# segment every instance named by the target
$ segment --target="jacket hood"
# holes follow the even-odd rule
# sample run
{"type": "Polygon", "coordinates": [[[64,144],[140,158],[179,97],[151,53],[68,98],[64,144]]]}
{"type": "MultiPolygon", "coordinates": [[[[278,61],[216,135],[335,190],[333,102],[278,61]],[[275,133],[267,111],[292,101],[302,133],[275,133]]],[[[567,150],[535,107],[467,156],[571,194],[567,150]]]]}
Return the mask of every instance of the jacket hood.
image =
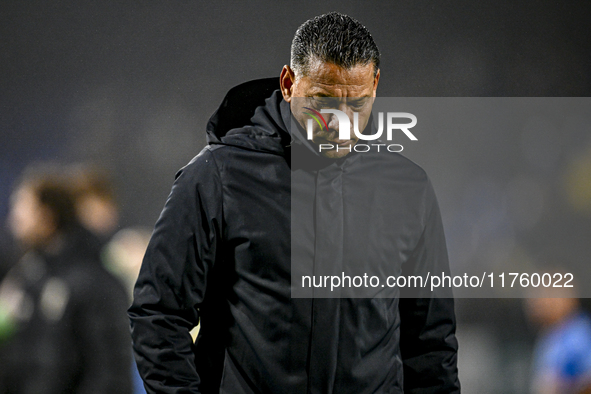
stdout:
{"type": "Polygon", "coordinates": [[[288,131],[289,113],[286,121],[281,109],[283,98],[279,90],[279,81],[277,77],[250,81],[234,87],[227,93],[220,106],[210,119],[207,125],[207,144],[216,144],[236,146],[246,149],[284,155],[284,148],[290,144],[291,138],[288,131]]]}

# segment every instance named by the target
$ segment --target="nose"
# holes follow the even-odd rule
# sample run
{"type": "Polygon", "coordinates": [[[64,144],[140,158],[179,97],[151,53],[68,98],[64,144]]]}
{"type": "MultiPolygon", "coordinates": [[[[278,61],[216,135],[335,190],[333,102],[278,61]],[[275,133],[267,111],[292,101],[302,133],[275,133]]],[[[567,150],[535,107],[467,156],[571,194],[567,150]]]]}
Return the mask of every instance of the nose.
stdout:
{"type": "Polygon", "coordinates": [[[327,124],[329,129],[338,131],[339,129],[339,122],[338,117],[334,114],[326,114],[330,117],[327,120],[327,124]]]}
{"type": "MultiPolygon", "coordinates": [[[[350,106],[347,105],[346,102],[342,101],[337,104],[335,101],[335,105],[331,108],[337,109],[348,118],[349,123],[352,128],[353,122],[353,111],[350,106]]],[[[337,115],[333,113],[325,113],[324,115],[328,125],[329,129],[338,131],[340,126],[339,119],[337,115]]]]}

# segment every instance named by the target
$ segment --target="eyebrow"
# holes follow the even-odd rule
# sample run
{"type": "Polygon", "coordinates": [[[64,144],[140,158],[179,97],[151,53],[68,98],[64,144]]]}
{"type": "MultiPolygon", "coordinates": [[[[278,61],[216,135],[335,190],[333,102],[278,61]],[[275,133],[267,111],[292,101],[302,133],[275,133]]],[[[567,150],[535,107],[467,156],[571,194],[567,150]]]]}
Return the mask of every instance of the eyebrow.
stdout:
{"type": "MultiPolygon", "coordinates": [[[[311,97],[330,98],[337,98],[337,97],[327,94],[323,93],[319,92],[321,93],[312,93],[307,95],[306,97],[311,97]]],[[[343,97],[349,100],[355,101],[359,101],[366,98],[370,98],[373,96],[370,94],[366,94],[362,96],[347,97],[343,97]]]]}

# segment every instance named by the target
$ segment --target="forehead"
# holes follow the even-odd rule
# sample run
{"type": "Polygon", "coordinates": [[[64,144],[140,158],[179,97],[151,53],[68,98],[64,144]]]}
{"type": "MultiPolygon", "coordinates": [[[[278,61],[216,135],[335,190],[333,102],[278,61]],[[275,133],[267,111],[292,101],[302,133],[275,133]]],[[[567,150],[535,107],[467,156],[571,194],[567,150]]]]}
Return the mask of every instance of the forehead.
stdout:
{"type": "Polygon", "coordinates": [[[359,65],[353,67],[349,69],[338,66],[334,64],[320,61],[312,61],[309,66],[307,75],[300,78],[305,97],[306,96],[352,97],[358,97],[371,96],[373,91],[374,83],[374,75],[373,64],[359,65]]]}

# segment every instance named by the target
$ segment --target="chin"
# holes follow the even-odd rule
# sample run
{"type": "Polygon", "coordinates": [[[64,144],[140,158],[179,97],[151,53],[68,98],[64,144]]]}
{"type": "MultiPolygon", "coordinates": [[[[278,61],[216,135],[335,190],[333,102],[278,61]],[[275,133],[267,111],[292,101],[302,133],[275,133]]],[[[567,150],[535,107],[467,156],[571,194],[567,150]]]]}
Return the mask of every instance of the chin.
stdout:
{"type": "MultiPolygon", "coordinates": [[[[334,148],[329,150],[320,150],[320,154],[324,157],[332,159],[336,159],[344,157],[348,155],[352,152],[354,147],[358,141],[356,140],[350,140],[343,146],[339,146],[339,149],[334,148]]],[[[322,141],[321,143],[326,143],[335,144],[331,141],[326,142],[322,141]]]]}

